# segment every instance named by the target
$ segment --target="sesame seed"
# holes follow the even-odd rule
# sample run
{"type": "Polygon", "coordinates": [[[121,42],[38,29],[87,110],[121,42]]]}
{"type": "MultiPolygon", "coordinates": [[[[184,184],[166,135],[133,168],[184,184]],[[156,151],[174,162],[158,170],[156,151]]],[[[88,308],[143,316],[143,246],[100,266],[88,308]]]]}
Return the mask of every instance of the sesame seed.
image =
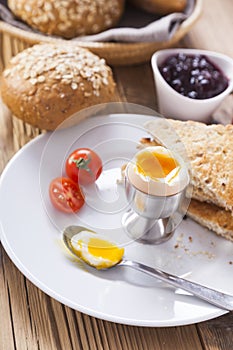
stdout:
{"type": "Polygon", "coordinates": [[[41,83],[45,81],[45,76],[42,75],[38,77],[37,80],[37,81],[41,83]]]}
{"type": "Polygon", "coordinates": [[[32,10],[31,6],[27,4],[25,4],[24,8],[26,12],[31,12],[32,10]]]}
{"type": "Polygon", "coordinates": [[[36,85],[37,83],[37,79],[30,79],[30,83],[33,85],[36,85]]]}
{"type": "Polygon", "coordinates": [[[63,75],[62,78],[65,79],[72,79],[73,78],[73,74],[65,74],[67,75],[63,75]]]}
{"type": "Polygon", "coordinates": [[[47,2],[45,2],[44,7],[45,11],[48,12],[52,10],[53,8],[51,3],[47,2]]]}
{"type": "Polygon", "coordinates": [[[84,96],[86,97],[90,97],[92,94],[89,92],[84,92],[84,96]]]}
{"type": "Polygon", "coordinates": [[[11,71],[10,69],[6,69],[3,73],[3,76],[6,77],[10,75],[11,71]]]}
{"type": "Polygon", "coordinates": [[[71,84],[71,88],[74,90],[76,90],[78,87],[77,83],[72,82],[71,84]]]}
{"type": "Polygon", "coordinates": [[[32,78],[36,78],[37,74],[36,71],[31,71],[30,76],[32,78]]]}

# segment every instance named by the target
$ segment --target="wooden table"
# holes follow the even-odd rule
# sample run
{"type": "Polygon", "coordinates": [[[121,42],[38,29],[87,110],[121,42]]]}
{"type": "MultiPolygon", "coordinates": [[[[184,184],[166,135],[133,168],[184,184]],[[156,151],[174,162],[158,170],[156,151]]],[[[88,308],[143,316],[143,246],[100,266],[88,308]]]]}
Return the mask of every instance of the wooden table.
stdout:
{"type": "MultiPolygon", "coordinates": [[[[37,288],[18,271],[6,254],[2,246],[0,248],[0,350],[9,350],[13,349],[26,350],[75,349],[92,350],[96,349],[125,350],[144,350],[161,349],[165,350],[210,349],[214,350],[219,349],[229,350],[233,349],[233,314],[227,314],[216,319],[193,325],[169,328],[148,328],[127,326],[99,320],[80,313],[69,308],[52,299],[37,288]]],[[[217,51],[228,54],[233,58],[232,32],[233,28],[233,0],[204,0],[204,9],[202,17],[191,32],[180,44],[182,46],[203,48],[217,51]]],[[[151,69],[149,64],[137,66],[113,68],[118,88],[116,99],[141,104],[156,110],[156,100],[151,69]]],[[[21,146],[37,135],[39,131],[23,124],[4,113],[0,113],[0,171],[2,171],[7,162],[21,146]]]]}

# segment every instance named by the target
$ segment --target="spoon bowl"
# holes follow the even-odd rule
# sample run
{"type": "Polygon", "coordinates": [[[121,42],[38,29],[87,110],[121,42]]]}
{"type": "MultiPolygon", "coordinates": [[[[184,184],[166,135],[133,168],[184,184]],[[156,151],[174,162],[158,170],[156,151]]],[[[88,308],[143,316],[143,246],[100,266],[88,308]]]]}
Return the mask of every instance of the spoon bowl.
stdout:
{"type": "Polygon", "coordinates": [[[91,233],[95,233],[94,231],[82,226],[71,225],[71,226],[66,227],[63,233],[63,241],[68,249],[71,253],[77,256],[74,251],[73,248],[72,243],[71,245],[71,240],[74,235],[78,234],[83,231],[87,231],[91,233]]]}
{"type": "MultiPolygon", "coordinates": [[[[101,269],[103,271],[113,267],[121,266],[128,267],[146,274],[175,287],[180,288],[196,296],[201,299],[206,301],[213,305],[225,310],[233,311],[233,296],[214,290],[194,282],[187,280],[153,267],[151,267],[135,261],[128,260],[121,255],[118,261],[116,259],[113,264],[101,269]]],[[[81,256],[76,254],[75,250],[72,244],[72,240],[73,236],[77,235],[81,232],[85,231],[98,236],[96,232],[87,228],[80,226],[73,226],[75,225],[66,227],[63,233],[63,240],[65,244],[69,251],[77,257],[82,258],[81,256]]],[[[91,263],[85,258],[83,261],[89,265],[100,269],[99,266],[96,266],[91,263]]]]}
{"type": "Polygon", "coordinates": [[[91,230],[82,226],[68,226],[63,233],[63,240],[66,246],[70,252],[80,258],[89,265],[98,269],[104,269],[112,267],[117,264],[121,261],[124,254],[124,248],[119,248],[116,244],[106,240],[104,236],[102,236],[91,230]]]}

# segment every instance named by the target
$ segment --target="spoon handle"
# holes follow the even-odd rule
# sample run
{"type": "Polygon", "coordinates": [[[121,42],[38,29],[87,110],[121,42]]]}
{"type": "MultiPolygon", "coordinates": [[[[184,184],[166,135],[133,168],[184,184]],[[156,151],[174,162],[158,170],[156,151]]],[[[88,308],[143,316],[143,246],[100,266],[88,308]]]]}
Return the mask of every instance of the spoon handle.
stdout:
{"type": "Polygon", "coordinates": [[[123,259],[119,265],[123,266],[127,266],[142,272],[146,274],[168,283],[169,284],[187,291],[196,296],[218,307],[229,311],[233,311],[233,296],[229,295],[223,293],[209,288],[194,282],[192,282],[174,275],[165,272],[159,269],[150,267],[140,263],[123,259]]]}

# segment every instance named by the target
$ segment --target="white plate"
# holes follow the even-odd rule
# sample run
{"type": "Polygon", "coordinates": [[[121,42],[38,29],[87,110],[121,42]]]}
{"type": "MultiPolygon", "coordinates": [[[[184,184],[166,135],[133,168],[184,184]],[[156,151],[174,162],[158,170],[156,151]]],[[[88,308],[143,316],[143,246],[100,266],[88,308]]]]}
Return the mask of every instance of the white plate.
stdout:
{"type": "Polygon", "coordinates": [[[66,225],[82,223],[109,236],[116,241],[124,244],[127,258],[136,260],[165,270],[227,293],[233,294],[232,273],[233,266],[228,262],[232,261],[233,244],[220,238],[188,219],[184,220],[172,239],[160,246],[149,246],[130,241],[121,228],[121,217],[127,206],[122,185],[116,185],[116,178],[119,174],[119,167],[134,155],[136,148],[136,143],[142,136],[147,136],[142,126],[151,117],[135,115],[111,115],[91,118],[74,127],[54,133],[48,133],[35,139],[18,152],[8,165],[1,177],[0,190],[0,203],[1,237],[3,246],[14,263],[25,276],[46,293],[61,302],[75,309],[95,317],[130,325],[147,326],[174,326],[194,323],[220,316],[226,312],[197,299],[180,290],[176,290],[140,273],[133,272],[125,268],[117,268],[107,271],[94,271],[74,261],[64,248],[61,239],[61,232],[66,225]],[[104,171],[96,185],[86,189],[87,203],[77,215],[70,215],[57,212],[50,203],[48,196],[48,187],[51,179],[62,174],[65,158],[71,151],[80,146],[94,148],[100,155],[104,163],[104,171]]]}

